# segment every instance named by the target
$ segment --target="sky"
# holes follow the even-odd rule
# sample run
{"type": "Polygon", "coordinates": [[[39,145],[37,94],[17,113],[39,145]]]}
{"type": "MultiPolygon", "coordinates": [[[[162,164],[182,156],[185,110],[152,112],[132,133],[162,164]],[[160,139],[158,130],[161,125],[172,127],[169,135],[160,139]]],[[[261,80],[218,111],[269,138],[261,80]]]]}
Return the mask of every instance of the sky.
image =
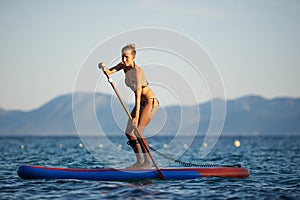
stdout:
{"type": "MultiPolygon", "coordinates": [[[[0,0],[0,67],[1,71],[0,76],[0,108],[11,109],[30,110],[41,106],[50,100],[60,95],[70,93],[74,90],[76,79],[84,62],[95,48],[110,38],[127,31],[149,27],[155,27],[175,31],[187,36],[203,47],[216,66],[222,79],[227,99],[232,99],[247,95],[259,95],[266,98],[287,97],[300,97],[300,87],[298,82],[300,71],[300,1],[293,0],[239,1],[186,1],[156,0],[152,1],[140,0],[119,1],[75,0],[26,0],[0,0]]],[[[139,64],[143,65],[143,58],[139,64]]]]}

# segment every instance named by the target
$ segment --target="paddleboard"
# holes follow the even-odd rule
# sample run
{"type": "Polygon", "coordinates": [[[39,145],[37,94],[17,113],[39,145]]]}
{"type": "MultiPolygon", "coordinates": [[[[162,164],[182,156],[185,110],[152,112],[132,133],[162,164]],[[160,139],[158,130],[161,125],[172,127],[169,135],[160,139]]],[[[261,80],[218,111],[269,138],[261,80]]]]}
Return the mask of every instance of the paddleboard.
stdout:
{"type": "MultiPolygon", "coordinates": [[[[125,169],[103,168],[98,169],[76,168],[62,168],[41,166],[23,165],[19,167],[17,172],[20,178],[25,179],[72,179],[87,180],[110,181],[126,181],[144,179],[158,179],[158,173],[156,169],[125,169]]],[[[190,167],[186,168],[164,168],[160,169],[165,179],[172,179],[176,180],[189,179],[193,179],[205,177],[216,177],[239,178],[245,178],[249,176],[249,173],[247,169],[240,167],[203,167],[199,168],[190,167]]]]}

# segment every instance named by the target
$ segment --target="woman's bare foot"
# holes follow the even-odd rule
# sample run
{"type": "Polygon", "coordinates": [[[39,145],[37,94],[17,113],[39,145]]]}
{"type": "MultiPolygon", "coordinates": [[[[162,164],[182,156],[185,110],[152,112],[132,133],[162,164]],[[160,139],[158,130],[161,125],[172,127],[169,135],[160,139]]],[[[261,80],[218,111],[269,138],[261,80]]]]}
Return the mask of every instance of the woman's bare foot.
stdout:
{"type": "Polygon", "coordinates": [[[128,167],[125,168],[127,169],[151,169],[152,167],[152,166],[150,162],[136,162],[136,163],[128,167]]]}
{"type": "Polygon", "coordinates": [[[151,163],[149,162],[146,162],[142,163],[143,164],[139,167],[142,169],[151,169],[152,167],[151,163]]]}
{"type": "Polygon", "coordinates": [[[128,167],[125,168],[127,169],[137,169],[141,168],[141,167],[143,164],[143,162],[137,162],[132,165],[128,167]]]}

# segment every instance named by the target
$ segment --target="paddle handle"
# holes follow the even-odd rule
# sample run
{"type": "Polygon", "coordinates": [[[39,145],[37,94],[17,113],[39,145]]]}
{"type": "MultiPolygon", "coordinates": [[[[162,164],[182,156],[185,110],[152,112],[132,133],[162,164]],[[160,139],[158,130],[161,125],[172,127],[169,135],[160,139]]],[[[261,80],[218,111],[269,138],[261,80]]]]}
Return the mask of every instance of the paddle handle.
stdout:
{"type": "MultiPolygon", "coordinates": [[[[137,134],[138,134],[137,138],[138,137],[142,143],[143,146],[146,150],[156,169],[157,169],[158,175],[160,179],[165,179],[155,160],[151,153],[146,141],[145,140],[141,135],[140,131],[137,126],[133,127],[135,128],[137,134]]],[[[127,114],[129,119],[132,121],[132,117],[129,111],[126,106],[126,105],[121,97],[121,96],[118,91],[113,81],[107,73],[106,74],[105,67],[102,67],[102,69],[108,80],[108,81],[112,87],[118,98],[123,107],[127,114]]]]}

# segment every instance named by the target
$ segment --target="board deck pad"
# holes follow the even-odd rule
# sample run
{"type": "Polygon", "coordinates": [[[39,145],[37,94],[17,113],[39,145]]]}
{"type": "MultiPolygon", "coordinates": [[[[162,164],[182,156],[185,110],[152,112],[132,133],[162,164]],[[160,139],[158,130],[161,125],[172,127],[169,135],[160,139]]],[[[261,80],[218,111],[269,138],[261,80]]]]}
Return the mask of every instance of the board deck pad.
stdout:
{"type": "MultiPolygon", "coordinates": [[[[25,179],[71,179],[88,180],[111,181],[122,181],[144,179],[157,179],[159,178],[157,169],[126,169],[102,168],[98,169],[78,168],[62,168],[41,166],[25,165],[19,166],[17,173],[19,177],[25,179]]],[[[245,178],[249,176],[249,173],[247,169],[240,167],[201,167],[197,168],[191,167],[192,168],[161,168],[160,170],[163,175],[165,179],[172,179],[176,180],[189,179],[193,179],[205,177],[216,177],[239,178],[245,178]]]]}

